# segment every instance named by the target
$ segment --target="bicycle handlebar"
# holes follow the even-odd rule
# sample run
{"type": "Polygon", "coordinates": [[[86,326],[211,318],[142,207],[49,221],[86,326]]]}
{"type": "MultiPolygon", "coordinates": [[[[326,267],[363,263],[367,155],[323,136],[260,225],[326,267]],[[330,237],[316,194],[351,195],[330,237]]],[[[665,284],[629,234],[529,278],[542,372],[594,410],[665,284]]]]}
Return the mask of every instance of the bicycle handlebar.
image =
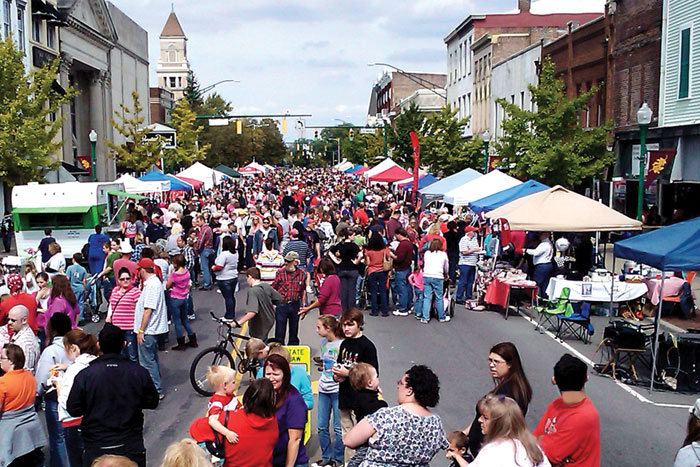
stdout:
{"type": "MultiPolygon", "coordinates": [[[[213,312],[209,312],[213,320],[218,322],[222,324],[224,324],[230,328],[232,327],[230,322],[226,319],[221,317],[217,317],[213,312]]],[[[243,326],[234,319],[232,320],[235,325],[234,327],[240,328],[243,326]]]]}

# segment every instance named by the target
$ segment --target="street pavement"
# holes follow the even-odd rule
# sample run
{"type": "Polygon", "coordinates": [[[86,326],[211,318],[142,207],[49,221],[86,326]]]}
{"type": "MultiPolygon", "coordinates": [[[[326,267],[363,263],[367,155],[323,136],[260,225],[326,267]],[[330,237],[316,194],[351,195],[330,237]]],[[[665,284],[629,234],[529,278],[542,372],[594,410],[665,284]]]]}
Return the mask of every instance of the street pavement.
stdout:
{"type": "MultiPolygon", "coordinates": [[[[441,383],[441,400],[435,411],[440,415],[446,432],[464,428],[473,420],[476,402],[494,386],[486,364],[489,348],[500,341],[512,341],[519,350],[525,371],[533,388],[534,394],[526,419],[530,430],[534,429],[549,402],[558,396],[557,388],[551,384],[552,368],[563,353],[575,351],[594,361],[598,360],[594,353],[605,325],[605,318],[596,318],[596,332],[591,345],[569,339],[563,345],[546,334],[539,334],[527,319],[517,315],[504,319],[503,313],[466,311],[458,305],[454,319],[448,323],[433,321],[426,325],[421,324],[412,317],[366,317],[365,334],[377,345],[380,367],[380,384],[390,405],[396,404],[396,382],[413,363],[428,364],[439,376],[441,383]]],[[[587,392],[600,414],[602,466],[670,465],[684,438],[689,406],[694,402],[696,396],[667,393],[649,394],[647,389],[629,388],[610,379],[590,373],[587,392]]],[[[209,317],[210,311],[223,316],[223,297],[214,291],[194,291],[197,319],[191,323],[198,336],[200,347],[183,352],[169,351],[160,353],[162,379],[167,396],[155,411],[146,411],[145,436],[149,465],[159,465],[168,444],[188,436],[189,423],[205,414],[207,399],[195,393],[189,382],[189,366],[199,350],[215,344],[217,324],[209,317]]],[[[311,346],[312,355],[317,354],[320,340],[315,331],[316,313],[311,313],[300,325],[301,344],[311,346]]],[[[316,412],[312,416],[312,437],[306,446],[312,461],[320,458],[316,429],[316,412]]],[[[246,283],[242,279],[237,297],[237,317],[244,313],[246,283]]],[[[448,466],[443,453],[438,453],[430,465],[448,466]]],[[[244,376],[238,394],[242,395],[249,379],[244,376]]],[[[87,326],[90,332],[98,332],[101,324],[87,326]]],[[[313,368],[311,379],[316,381],[319,375],[313,368]]],[[[176,342],[171,331],[169,348],[176,342]]]]}

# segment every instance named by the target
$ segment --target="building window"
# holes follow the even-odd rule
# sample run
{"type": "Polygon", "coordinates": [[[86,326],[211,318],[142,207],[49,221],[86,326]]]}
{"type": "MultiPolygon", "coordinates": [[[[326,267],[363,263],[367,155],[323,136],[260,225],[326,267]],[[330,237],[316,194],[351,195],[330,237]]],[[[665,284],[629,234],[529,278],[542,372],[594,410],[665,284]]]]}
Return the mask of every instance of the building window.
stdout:
{"type": "Polygon", "coordinates": [[[520,108],[521,110],[525,110],[525,92],[523,91],[521,91],[520,96],[520,108]]]}
{"type": "Polygon", "coordinates": [[[167,77],[164,77],[164,84],[163,82],[164,87],[169,87],[167,86],[168,82],[167,77]]]}
{"type": "Polygon", "coordinates": [[[471,53],[472,37],[468,37],[468,46],[466,51],[468,68],[467,74],[471,74],[472,69],[471,64],[472,66],[472,57],[471,53]]]}
{"type": "Polygon", "coordinates": [[[9,0],[4,0],[3,4],[4,22],[4,37],[8,37],[11,32],[11,5],[9,0]]]}
{"type": "Polygon", "coordinates": [[[17,29],[18,35],[17,40],[18,38],[18,47],[21,51],[25,52],[25,12],[24,7],[17,5],[17,14],[18,24],[17,29]]]}
{"type": "Polygon", "coordinates": [[[178,77],[178,87],[180,87],[181,89],[182,85],[182,77],[178,77]]]}
{"type": "Polygon", "coordinates": [[[681,99],[689,97],[690,59],[691,29],[687,28],[681,31],[680,38],[680,65],[678,98],[681,99]]]}
{"type": "Polygon", "coordinates": [[[170,86],[171,88],[175,88],[176,86],[176,81],[175,77],[170,77],[170,86]]]}
{"type": "Polygon", "coordinates": [[[177,52],[174,46],[170,45],[168,49],[168,61],[171,63],[177,62],[177,52]]]}
{"type": "Polygon", "coordinates": [[[602,112],[603,114],[602,104],[600,103],[598,103],[597,108],[597,126],[601,126],[602,122],[602,112]]]}
{"type": "Polygon", "coordinates": [[[36,42],[41,43],[42,41],[42,22],[40,18],[33,18],[32,21],[32,39],[36,42]]]}
{"type": "Polygon", "coordinates": [[[56,31],[55,27],[48,24],[47,25],[46,35],[47,39],[47,45],[49,48],[56,49],[56,31]]]}

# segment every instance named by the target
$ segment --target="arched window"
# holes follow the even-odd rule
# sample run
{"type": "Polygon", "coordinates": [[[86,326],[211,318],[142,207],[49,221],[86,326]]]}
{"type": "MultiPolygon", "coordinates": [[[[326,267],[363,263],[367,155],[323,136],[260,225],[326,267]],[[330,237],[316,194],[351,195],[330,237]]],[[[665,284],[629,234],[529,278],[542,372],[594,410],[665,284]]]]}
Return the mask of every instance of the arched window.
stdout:
{"type": "Polygon", "coordinates": [[[172,63],[177,62],[177,52],[175,46],[171,44],[168,49],[168,61],[172,63]]]}

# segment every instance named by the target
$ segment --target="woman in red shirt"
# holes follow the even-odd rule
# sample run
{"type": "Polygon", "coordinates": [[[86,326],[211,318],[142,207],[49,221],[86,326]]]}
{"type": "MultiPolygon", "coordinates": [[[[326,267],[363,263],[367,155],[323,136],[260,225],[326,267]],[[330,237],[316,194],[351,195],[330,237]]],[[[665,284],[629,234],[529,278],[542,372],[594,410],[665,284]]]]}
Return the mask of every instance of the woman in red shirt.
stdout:
{"type": "MultiPolygon", "coordinates": [[[[278,429],[276,415],[276,394],[272,384],[268,379],[260,378],[253,381],[244,394],[242,402],[243,410],[229,412],[226,427],[238,434],[238,441],[235,445],[225,441],[224,446],[225,458],[223,467],[272,467],[272,461],[273,449],[278,439],[278,429]]],[[[224,421],[226,416],[222,415],[220,421],[224,421]]]]}
{"type": "Polygon", "coordinates": [[[300,314],[302,318],[312,309],[318,307],[320,315],[329,314],[338,317],[343,312],[340,297],[340,280],[337,275],[335,267],[332,261],[328,258],[323,258],[319,264],[319,272],[325,276],[323,283],[320,288],[318,298],[312,303],[300,309],[300,314]]]}

